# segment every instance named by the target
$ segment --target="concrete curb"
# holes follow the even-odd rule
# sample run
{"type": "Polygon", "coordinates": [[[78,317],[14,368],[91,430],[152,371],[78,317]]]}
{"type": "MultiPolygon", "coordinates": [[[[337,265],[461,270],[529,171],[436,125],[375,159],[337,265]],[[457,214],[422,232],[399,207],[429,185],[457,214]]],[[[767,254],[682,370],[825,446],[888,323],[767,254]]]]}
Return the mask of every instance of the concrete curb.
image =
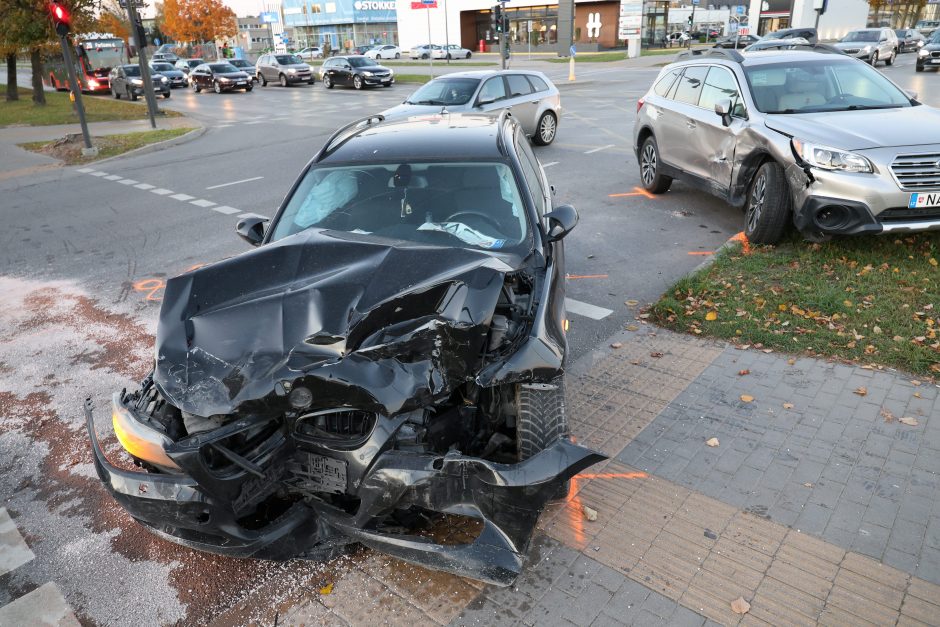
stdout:
{"type": "Polygon", "coordinates": [[[131,156],[138,156],[167,149],[197,139],[207,132],[209,128],[194,120],[193,121],[200,126],[178,137],[150,144],[115,156],[100,160],[90,162],[87,164],[80,164],[84,167],[90,164],[101,164],[110,162],[117,159],[122,159],[131,156]]]}

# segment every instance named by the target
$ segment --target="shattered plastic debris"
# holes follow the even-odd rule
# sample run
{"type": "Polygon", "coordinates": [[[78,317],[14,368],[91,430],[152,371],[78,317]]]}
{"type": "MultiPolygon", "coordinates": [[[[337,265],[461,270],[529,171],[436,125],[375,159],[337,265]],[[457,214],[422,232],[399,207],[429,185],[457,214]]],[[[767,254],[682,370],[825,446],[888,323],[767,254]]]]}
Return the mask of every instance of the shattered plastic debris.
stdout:
{"type": "Polygon", "coordinates": [[[707,446],[712,447],[718,447],[720,443],[717,437],[712,437],[705,442],[707,446]]]}
{"type": "Polygon", "coordinates": [[[593,522],[597,520],[598,515],[597,511],[591,508],[586,505],[582,505],[582,512],[585,519],[589,521],[593,522]]]}

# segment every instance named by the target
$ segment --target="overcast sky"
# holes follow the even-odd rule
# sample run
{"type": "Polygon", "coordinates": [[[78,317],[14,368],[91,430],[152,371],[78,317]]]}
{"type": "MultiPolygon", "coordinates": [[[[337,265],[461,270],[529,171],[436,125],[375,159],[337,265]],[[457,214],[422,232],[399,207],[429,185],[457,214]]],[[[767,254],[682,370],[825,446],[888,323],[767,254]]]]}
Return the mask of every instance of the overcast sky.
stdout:
{"type": "MultiPolygon", "coordinates": [[[[271,7],[267,10],[276,10],[274,4],[269,0],[222,0],[224,4],[230,7],[238,17],[255,16],[264,11],[265,6],[271,7]]],[[[149,6],[143,12],[144,17],[153,17],[154,13],[153,0],[146,0],[149,6]]]]}

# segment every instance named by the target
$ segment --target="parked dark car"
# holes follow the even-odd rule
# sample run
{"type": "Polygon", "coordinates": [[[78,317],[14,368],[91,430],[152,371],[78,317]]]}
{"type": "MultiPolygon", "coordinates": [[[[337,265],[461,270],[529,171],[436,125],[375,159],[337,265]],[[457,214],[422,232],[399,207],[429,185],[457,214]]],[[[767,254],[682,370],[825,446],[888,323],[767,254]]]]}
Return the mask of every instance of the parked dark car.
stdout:
{"type": "Polygon", "coordinates": [[[925,69],[940,69],[940,31],[936,31],[926,42],[924,46],[918,50],[915,68],[916,72],[921,72],[925,69]]]}
{"type": "Polygon", "coordinates": [[[790,28],[782,29],[768,33],[763,36],[763,40],[774,39],[803,39],[812,44],[818,43],[818,32],[816,28],[810,27],[801,27],[799,28],[790,28]]]}
{"type": "Polygon", "coordinates": [[[379,65],[376,60],[365,56],[352,55],[350,56],[337,56],[326,60],[320,68],[320,77],[324,87],[329,89],[336,85],[349,86],[359,89],[368,86],[379,86],[390,87],[394,82],[394,71],[389,68],[379,65]]]}
{"type": "Polygon", "coordinates": [[[306,83],[313,85],[315,81],[313,69],[297,55],[268,53],[261,56],[256,64],[255,72],[257,79],[263,87],[270,82],[278,82],[283,88],[295,83],[306,83]]]}
{"type": "Polygon", "coordinates": [[[244,59],[230,59],[226,61],[237,69],[246,73],[251,77],[254,82],[257,82],[256,67],[255,65],[244,59]]]}
{"type": "Polygon", "coordinates": [[[454,113],[385,123],[376,115],[338,130],[306,166],[272,220],[251,216],[238,222],[237,234],[258,248],[167,280],[156,338],[154,369],[137,390],[114,394],[110,416],[120,443],[142,468],[131,471],[109,463],[98,440],[92,404],[86,401],[86,419],[99,478],[131,516],[163,538],[197,549],[235,556],[275,559],[328,557],[354,541],[413,563],[505,586],[520,573],[540,511],[549,500],[563,494],[569,478],[605,457],[570,441],[563,374],[567,349],[564,239],[579,221],[570,205],[553,206],[551,187],[523,131],[506,112],[498,116],[454,113]],[[413,529],[446,513],[483,522],[483,533],[464,544],[440,544],[413,535],[413,529]]]}
{"type": "Polygon", "coordinates": [[[239,89],[249,93],[253,88],[253,82],[250,75],[239,70],[227,62],[204,63],[193,69],[190,75],[190,82],[194,92],[198,93],[205,89],[212,89],[216,94],[239,89]]]}
{"type": "Polygon", "coordinates": [[[737,48],[742,49],[761,40],[761,38],[753,35],[730,35],[720,38],[714,43],[713,47],[718,48],[735,48],[737,41],[737,48]]]}
{"type": "Polygon", "coordinates": [[[185,87],[187,83],[187,76],[182,71],[177,69],[171,63],[165,62],[155,61],[149,64],[151,71],[167,77],[171,88],[180,87],[185,87]]]}
{"type": "Polygon", "coordinates": [[[926,42],[926,37],[917,30],[911,29],[895,29],[898,40],[898,46],[899,52],[918,51],[926,42]]]}
{"type": "Polygon", "coordinates": [[[175,62],[174,66],[188,76],[193,68],[194,68],[206,62],[200,58],[192,58],[188,59],[180,59],[175,62]]]}
{"type": "MultiPolygon", "coordinates": [[[[144,95],[144,84],[140,68],[137,64],[118,65],[111,69],[109,76],[110,90],[111,94],[116,100],[124,96],[131,100],[136,100],[140,96],[144,95]]],[[[162,94],[164,98],[171,98],[169,79],[157,72],[151,75],[154,92],[158,95],[162,94]]]]}

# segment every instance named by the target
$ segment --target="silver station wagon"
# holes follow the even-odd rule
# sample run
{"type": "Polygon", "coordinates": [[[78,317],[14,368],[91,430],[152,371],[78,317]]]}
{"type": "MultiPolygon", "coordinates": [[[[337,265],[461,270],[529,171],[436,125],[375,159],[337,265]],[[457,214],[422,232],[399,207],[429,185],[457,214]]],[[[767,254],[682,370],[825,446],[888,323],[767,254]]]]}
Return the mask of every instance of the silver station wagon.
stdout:
{"type": "Polygon", "coordinates": [[[525,133],[538,145],[550,145],[555,137],[561,113],[560,96],[558,90],[545,74],[535,71],[471,71],[448,74],[434,79],[421,87],[402,103],[381,113],[387,120],[424,114],[439,113],[443,110],[452,113],[463,112],[496,113],[504,109],[511,109],[512,116],[520,123],[525,133]]]}

